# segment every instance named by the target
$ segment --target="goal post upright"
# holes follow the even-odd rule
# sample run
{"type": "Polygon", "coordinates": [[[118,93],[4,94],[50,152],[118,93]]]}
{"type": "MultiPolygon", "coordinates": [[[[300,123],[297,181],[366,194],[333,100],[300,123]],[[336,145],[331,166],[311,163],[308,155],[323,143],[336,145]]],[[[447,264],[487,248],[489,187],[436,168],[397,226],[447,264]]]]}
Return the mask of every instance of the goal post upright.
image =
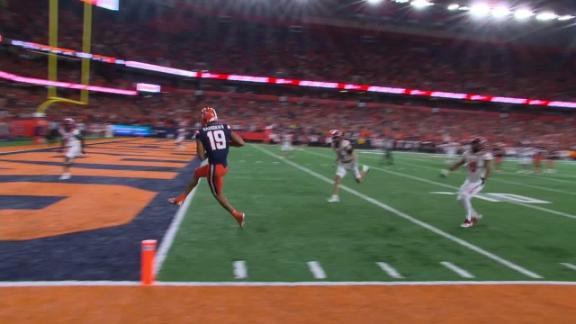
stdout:
{"type": "MultiPolygon", "coordinates": [[[[89,103],[89,91],[83,88],[80,93],[80,100],[75,100],[58,96],[57,88],[53,86],[49,86],[47,92],[47,98],[43,103],[38,106],[37,111],[40,115],[44,115],[46,111],[52,104],[59,103],[64,103],[85,106],[89,103]]],[[[93,13],[93,5],[88,1],[83,1],[83,34],[82,51],[85,53],[91,53],[93,13]]],[[[58,48],[59,18],[59,0],[49,0],[49,45],[54,48],[58,48]]],[[[51,52],[48,55],[48,79],[51,81],[58,81],[58,54],[51,52]]],[[[81,65],[81,84],[88,86],[90,81],[90,58],[83,57],[81,65]]]]}

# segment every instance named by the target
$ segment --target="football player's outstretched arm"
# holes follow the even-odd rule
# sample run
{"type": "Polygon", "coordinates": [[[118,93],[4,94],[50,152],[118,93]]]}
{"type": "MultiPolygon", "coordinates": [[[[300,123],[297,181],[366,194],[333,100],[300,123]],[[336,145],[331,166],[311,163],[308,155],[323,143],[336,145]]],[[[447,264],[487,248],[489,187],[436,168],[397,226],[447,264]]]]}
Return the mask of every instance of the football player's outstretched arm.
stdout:
{"type": "Polygon", "coordinates": [[[231,145],[235,147],[241,147],[245,145],[245,143],[243,139],[237,134],[235,132],[231,132],[231,139],[232,137],[231,145]]]}
{"type": "Polygon", "coordinates": [[[446,177],[452,172],[458,170],[461,166],[465,164],[465,162],[466,162],[464,158],[462,158],[447,169],[445,169],[441,170],[440,175],[444,177],[446,177]]]}
{"type": "Polygon", "coordinates": [[[449,169],[449,171],[454,171],[458,170],[461,166],[465,164],[465,159],[462,159],[458,161],[452,165],[449,169]]]}
{"type": "Polygon", "coordinates": [[[196,147],[197,155],[202,161],[206,159],[206,153],[203,145],[201,141],[197,139],[196,142],[196,147]]]}

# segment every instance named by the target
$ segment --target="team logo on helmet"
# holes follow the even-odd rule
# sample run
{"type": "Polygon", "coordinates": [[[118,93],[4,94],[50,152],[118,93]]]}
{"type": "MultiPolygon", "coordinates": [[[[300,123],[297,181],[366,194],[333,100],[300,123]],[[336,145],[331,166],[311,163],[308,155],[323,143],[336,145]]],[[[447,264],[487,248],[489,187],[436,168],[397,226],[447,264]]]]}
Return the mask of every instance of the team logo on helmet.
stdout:
{"type": "Polygon", "coordinates": [[[343,136],[343,132],[339,130],[335,129],[331,130],[330,133],[331,137],[335,138],[337,137],[341,137],[343,136]]]}
{"type": "Polygon", "coordinates": [[[201,120],[203,125],[205,125],[211,122],[214,122],[218,120],[217,114],[214,108],[209,106],[205,106],[201,111],[201,120]]]}
{"type": "Polygon", "coordinates": [[[470,142],[473,151],[481,151],[485,149],[487,144],[487,140],[485,138],[481,137],[474,137],[470,142]]]}

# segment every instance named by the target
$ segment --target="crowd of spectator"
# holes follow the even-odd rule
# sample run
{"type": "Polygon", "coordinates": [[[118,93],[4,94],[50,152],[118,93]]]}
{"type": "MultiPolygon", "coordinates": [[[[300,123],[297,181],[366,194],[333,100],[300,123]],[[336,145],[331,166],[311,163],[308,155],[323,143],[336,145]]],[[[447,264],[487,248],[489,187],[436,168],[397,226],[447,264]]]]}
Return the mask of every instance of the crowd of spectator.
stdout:
{"type": "MultiPolygon", "coordinates": [[[[372,104],[363,107],[354,102],[341,101],[333,99],[318,100],[307,97],[280,97],[267,95],[231,93],[223,91],[191,91],[187,93],[175,93],[146,97],[92,96],[89,105],[85,107],[59,104],[52,106],[48,112],[48,119],[57,121],[69,116],[88,124],[123,124],[146,125],[154,127],[179,127],[186,124],[191,133],[198,128],[198,112],[203,105],[211,105],[216,107],[222,119],[240,131],[262,132],[267,128],[279,133],[292,132],[304,141],[308,136],[323,137],[333,128],[343,129],[350,138],[362,142],[374,137],[382,137],[440,144],[449,141],[464,142],[475,136],[482,135],[492,143],[500,143],[512,146],[522,142],[529,142],[552,148],[566,148],[576,147],[576,116],[518,112],[503,113],[426,107],[416,105],[372,104]]],[[[33,116],[36,106],[44,100],[45,90],[0,83],[0,120],[6,121],[33,116]]]]}
{"type": "MultiPolygon", "coordinates": [[[[326,30],[311,30],[299,32],[289,28],[206,18],[192,12],[170,10],[145,19],[96,16],[93,52],[101,54],[188,69],[316,80],[344,81],[426,89],[551,99],[575,100],[576,96],[576,61],[570,53],[543,49],[436,39],[376,34],[369,37],[359,37],[353,32],[326,30]]],[[[264,99],[255,94],[240,94],[231,92],[225,86],[215,87],[218,93],[198,92],[191,85],[186,95],[177,92],[149,97],[92,96],[89,107],[57,105],[49,110],[48,119],[57,120],[70,115],[85,123],[133,124],[174,127],[184,123],[191,128],[197,126],[197,110],[204,104],[213,104],[228,123],[241,130],[259,131],[269,127],[282,131],[291,131],[303,137],[324,135],[332,128],[344,129],[351,138],[362,141],[375,136],[440,143],[450,140],[463,141],[474,135],[483,135],[491,141],[513,145],[524,141],[539,142],[543,145],[568,148],[576,145],[576,119],[573,114],[553,115],[514,112],[508,113],[493,113],[437,108],[443,106],[424,107],[408,102],[402,105],[383,103],[365,107],[333,100],[284,100],[285,96],[264,99]]],[[[46,13],[39,4],[9,2],[12,10],[0,10],[0,32],[9,37],[47,44],[46,13]],[[29,12],[36,12],[41,19],[29,19],[29,12]]],[[[0,122],[29,117],[46,96],[43,89],[0,82],[0,122]]],[[[29,76],[46,77],[45,58],[34,59],[35,54],[24,51],[7,54],[0,53],[2,70],[29,76]]],[[[61,47],[80,49],[81,17],[77,11],[64,8],[61,12],[61,47]]],[[[92,73],[91,83],[122,88],[131,88],[134,78],[151,78],[123,70],[117,73],[92,73]]],[[[79,69],[62,64],[59,73],[59,80],[79,82],[79,69]]],[[[302,96],[301,92],[296,94],[286,90],[287,96],[302,96]]],[[[308,93],[303,97],[313,97],[316,93],[308,93]]]]}
{"type": "MultiPolygon", "coordinates": [[[[363,83],[422,89],[559,100],[570,100],[576,98],[576,58],[569,49],[564,50],[435,38],[430,38],[384,33],[359,34],[358,31],[326,28],[304,30],[253,22],[237,21],[233,18],[217,19],[192,11],[171,9],[136,17],[130,13],[101,13],[95,16],[93,44],[93,52],[128,59],[194,70],[208,70],[216,72],[272,76],[313,80],[363,83]]],[[[0,25],[5,36],[47,44],[47,11],[41,4],[11,2],[11,10],[0,10],[0,25]],[[32,11],[38,19],[29,19],[32,11]]],[[[60,14],[60,45],[66,48],[81,49],[82,19],[81,11],[63,7],[60,14]]]]}

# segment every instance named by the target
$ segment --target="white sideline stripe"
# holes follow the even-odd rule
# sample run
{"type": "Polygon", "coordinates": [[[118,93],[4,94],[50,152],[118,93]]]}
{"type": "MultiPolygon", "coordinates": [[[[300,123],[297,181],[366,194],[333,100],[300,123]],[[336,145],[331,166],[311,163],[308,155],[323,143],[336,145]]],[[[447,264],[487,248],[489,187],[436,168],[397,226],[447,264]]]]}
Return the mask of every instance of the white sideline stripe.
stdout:
{"type": "MultiPolygon", "coordinates": [[[[490,285],[497,286],[513,286],[518,285],[541,286],[576,286],[576,281],[353,281],[349,282],[345,281],[340,282],[334,281],[294,282],[177,282],[157,281],[153,286],[167,287],[165,286],[188,287],[225,287],[246,286],[261,287],[278,286],[283,287],[306,286],[486,286],[490,285]]],[[[141,283],[136,281],[31,281],[18,281],[14,282],[0,282],[0,288],[23,287],[70,287],[91,286],[95,287],[102,286],[141,286],[141,283]]]]}
{"type": "Polygon", "coordinates": [[[234,274],[234,278],[237,279],[246,279],[248,276],[247,271],[246,262],[241,260],[242,261],[235,261],[233,264],[234,274]]]}
{"type": "Polygon", "coordinates": [[[156,275],[161,271],[162,267],[175,238],[179,228],[184,218],[193,198],[194,197],[201,182],[201,180],[199,180],[198,184],[190,193],[186,198],[183,204],[179,208],[162,240],[156,256],[155,263],[155,267],[154,271],[156,275]]]}
{"type": "Polygon", "coordinates": [[[388,264],[384,262],[377,262],[378,266],[392,278],[399,279],[400,279],[404,278],[397,270],[388,264]]]}
{"type": "Polygon", "coordinates": [[[476,277],[469,272],[454,264],[450,262],[444,261],[443,260],[440,264],[464,278],[473,278],[476,277]]]}
{"type": "Polygon", "coordinates": [[[315,279],[325,279],[327,278],[326,274],[321,266],[319,262],[315,261],[308,261],[307,264],[315,279]]]}
{"type": "Polygon", "coordinates": [[[560,264],[572,270],[576,271],[576,265],[569,263],[562,263],[560,264]]]}
{"type": "MultiPolygon", "coordinates": [[[[414,224],[422,227],[457,244],[484,256],[498,263],[516,271],[531,278],[537,279],[542,278],[542,276],[523,267],[496,255],[464,240],[450,234],[434,226],[413,217],[379,201],[350,188],[342,184],[341,189],[367,201],[414,224]]],[[[253,146],[257,149],[286,163],[327,183],[331,184],[332,180],[326,177],[300,165],[268,151],[257,146],[253,146]]]]}

